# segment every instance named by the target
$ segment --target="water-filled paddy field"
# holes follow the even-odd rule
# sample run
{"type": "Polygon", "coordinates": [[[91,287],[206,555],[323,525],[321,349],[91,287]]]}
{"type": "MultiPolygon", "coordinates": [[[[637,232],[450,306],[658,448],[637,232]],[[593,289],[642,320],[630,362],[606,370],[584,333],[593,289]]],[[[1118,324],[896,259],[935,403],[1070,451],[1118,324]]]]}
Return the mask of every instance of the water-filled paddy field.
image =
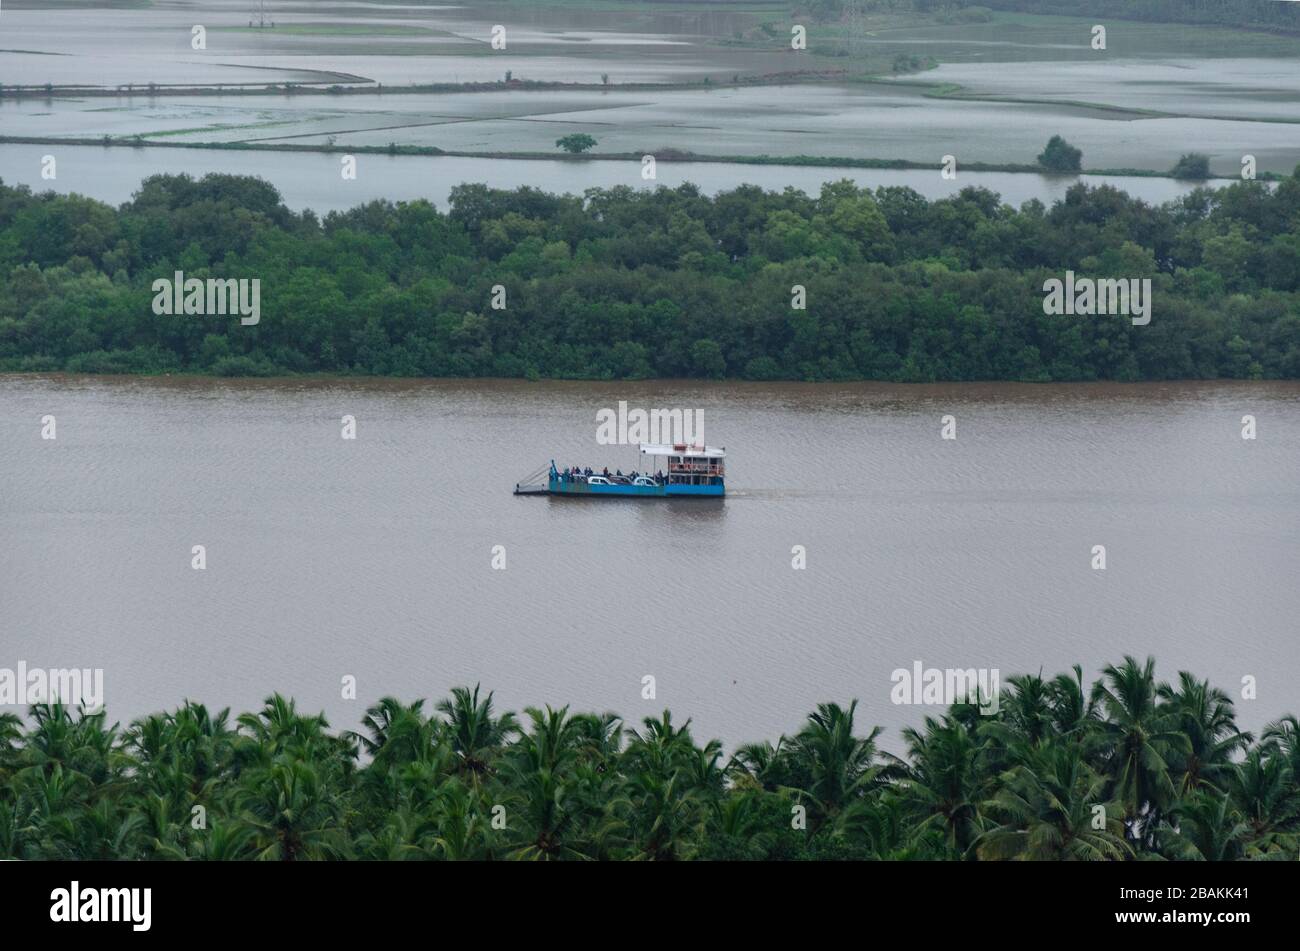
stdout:
{"type": "Polygon", "coordinates": [[[1112,185],[1155,205],[1189,192],[1196,185],[1161,177],[1036,175],[999,172],[960,172],[955,180],[944,179],[937,171],[912,169],[866,169],[843,167],[799,167],[697,162],[660,162],[654,182],[642,179],[640,163],[629,161],[568,161],[372,155],[358,156],[357,179],[345,181],[339,175],[339,156],[320,153],[111,148],[74,146],[60,148],[57,180],[41,179],[41,159],[51,151],[48,145],[0,145],[0,177],[8,184],[24,184],[38,191],[75,192],[115,205],[128,201],[148,175],[186,173],[198,177],[210,172],[257,176],[278,188],[286,204],[294,210],[341,211],[372,200],[408,201],[427,198],[445,212],[452,187],[474,181],[505,189],[532,186],[558,193],[582,194],[587,188],[623,186],[635,188],[675,187],[689,181],[710,195],[748,184],[778,191],[790,186],[817,195],[823,184],[847,178],[865,187],[908,186],[931,200],[951,195],[968,186],[989,188],[1016,207],[1033,198],[1049,204],[1064,198],[1067,188],[1078,182],[1112,185]]]}
{"type": "Polygon", "coordinates": [[[0,76],[6,86],[52,87],[48,96],[0,100],[0,135],[48,140],[111,137],[155,141],[362,146],[416,146],[486,153],[553,151],[557,137],[579,131],[595,137],[597,153],[651,152],[672,149],[716,156],[807,156],[935,162],[952,153],[960,163],[1031,164],[1049,136],[1060,133],[1083,150],[1085,168],[1166,170],[1187,150],[1205,152],[1217,174],[1235,174],[1243,154],[1254,154],[1262,171],[1289,172],[1300,159],[1300,44],[1292,39],[1237,31],[1112,21],[1105,51],[1092,50],[1087,20],[998,14],[993,23],[961,25],[879,18],[852,35],[842,26],[811,24],[807,51],[789,49],[790,15],[782,4],[680,5],[633,13],[597,3],[573,5],[366,3],[272,3],[273,28],[250,27],[246,0],[203,0],[116,9],[43,4],[4,8],[0,76]],[[896,77],[883,66],[900,52],[915,54],[936,67],[896,77]],[[402,93],[403,85],[500,83],[500,90],[402,93]],[[362,89],[362,95],[286,94],[284,84],[362,89]],[[506,85],[511,81],[582,84],[571,88],[506,85]],[[192,48],[193,26],[206,30],[206,49],[192,48]],[[492,48],[492,29],[505,27],[506,48],[492,48]],[[225,94],[176,95],[180,86],[225,94]]]}

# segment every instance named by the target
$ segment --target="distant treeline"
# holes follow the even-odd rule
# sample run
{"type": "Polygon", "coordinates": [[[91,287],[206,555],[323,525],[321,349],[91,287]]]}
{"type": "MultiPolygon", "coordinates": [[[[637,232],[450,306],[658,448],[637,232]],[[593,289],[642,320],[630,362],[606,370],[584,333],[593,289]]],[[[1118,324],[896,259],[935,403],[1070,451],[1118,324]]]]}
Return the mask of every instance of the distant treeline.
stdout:
{"type": "Polygon", "coordinates": [[[1300,721],[1285,715],[1256,737],[1237,729],[1232,698],[1186,672],[1173,683],[1156,682],[1153,662],[1126,658],[1089,687],[1077,665],[1070,674],[1014,677],[984,709],[960,702],[903,731],[906,755],[890,756],[876,746],[881,729],[864,729],[856,704],[821,703],[793,736],[741,746],[728,758],[717,741],[701,743],[666,711],[629,729],[617,715],[528,708],[523,718],[497,712],[491,695],[460,687],[433,708],[386,697],[366,712],[359,733],[332,733],[323,716],[304,714],[279,694],[237,719],[193,702],[120,728],[104,717],[46,705],[30,707],[30,724],[0,713],[0,860],[195,859],[222,860],[402,859],[483,860],[1085,860],[1294,861],[1300,838],[1300,721]]]}
{"type": "MultiPolygon", "coordinates": [[[[913,0],[915,8],[923,10],[955,6],[966,7],[974,6],[1036,14],[1094,17],[1247,28],[1300,34],[1300,11],[1296,3],[1279,0],[974,0],[970,2],[947,0],[913,0]]],[[[883,6],[888,6],[891,0],[876,0],[883,6]]]]}
{"type": "Polygon", "coordinates": [[[833,19],[844,15],[852,5],[865,12],[911,11],[961,16],[962,11],[1002,10],[1033,14],[1078,17],[1103,17],[1142,21],[1224,26],[1300,34],[1300,5],[1286,0],[855,0],[794,0],[795,9],[806,9],[822,20],[833,19]]]}
{"type": "Polygon", "coordinates": [[[591,189],[582,197],[466,185],[455,188],[446,214],[425,203],[374,202],[325,217],[288,211],[275,188],[257,178],[154,176],[119,210],[90,199],[0,186],[0,370],[249,375],[320,372],[389,375],[609,378],[680,377],[823,380],[1050,380],[1300,377],[1300,179],[1239,183],[1153,207],[1112,188],[1075,185],[1050,209],[1033,200],[1017,211],[979,187],[934,202],[905,187],[862,189],[847,181],[826,185],[818,196],[746,186],[708,198],[695,187],[591,189]],[[1082,276],[1153,280],[1151,324],[1135,327],[1127,316],[1045,316],[1043,284],[1070,269],[1082,276]],[[160,316],[153,311],[154,281],[178,272],[186,277],[260,280],[260,321],[251,327],[230,316],[160,316]]]}

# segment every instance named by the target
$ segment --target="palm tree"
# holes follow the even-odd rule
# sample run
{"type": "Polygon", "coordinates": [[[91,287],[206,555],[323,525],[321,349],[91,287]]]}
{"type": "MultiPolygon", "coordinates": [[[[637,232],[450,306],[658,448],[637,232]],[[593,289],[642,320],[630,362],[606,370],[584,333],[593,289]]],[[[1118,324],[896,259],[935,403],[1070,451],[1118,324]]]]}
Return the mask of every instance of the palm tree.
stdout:
{"type": "Polygon", "coordinates": [[[229,861],[249,858],[252,853],[250,846],[252,835],[251,829],[241,825],[217,821],[212,823],[206,834],[197,840],[191,854],[193,858],[210,861],[229,861]]]}
{"type": "Polygon", "coordinates": [[[696,748],[690,733],[690,719],[679,728],[673,726],[671,712],[666,709],[660,719],[649,717],[643,718],[643,731],[628,729],[627,734],[630,741],[624,755],[625,762],[630,762],[636,770],[649,771],[665,775],[679,768],[694,755],[696,748]]]}
{"type": "Polygon", "coordinates": [[[1294,857],[1300,840],[1300,793],[1288,764],[1280,757],[1266,755],[1265,751],[1257,748],[1250,751],[1242,763],[1235,765],[1227,777],[1227,791],[1235,808],[1239,811],[1246,826],[1244,844],[1246,857],[1294,857]]]}
{"type": "Polygon", "coordinates": [[[1225,861],[1239,859],[1244,852],[1249,829],[1227,793],[1206,787],[1195,791],[1179,801],[1172,811],[1169,820],[1175,827],[1168,839],[1167,850],[1171,858],[1198,861],[1225,861]]]}
{"type": "Polygon", "coordinates": [[[693,755],[688,758],[683,770],[686,776],[693,786],[708,797],[721,797],[726,791],[726,771],[722,764],[722,745],[717,739],[706,742],[704,747],[693,750],[693,755]]]}
{"type": "MultiPolygon", "coordinates": [[[[619,793],[610,804],[610,812],[618,817],[619,828],[626,836],[634,857],[663,861],[687,857],[689,834],[704,822],[701,807],[704,798],[695,781],[701,751],[695,746],[689,730],[690,719],[679,728],[673,726],[670,712],[665,710],[661,719],[644,717],[642,731],[628,730],[629,742],[620,763],[624,782],[619,793]]],[[[709,757],[716,752],[711,743],[709,757]]]]}
{"type": "Polygon", "coordinates": [[[581,758],[585,761],[601,764],[609,764],[621,753],[623,735],[622,718],[610,711],[603,714],[578,714],[573,717],[576,743],[579,748],[581,758]]]}
{"type": "Polygon", "coordinates": [[[983,822],[979,805],[984,795],[984,783],[979,763],[983,745],[966,725],[945,716],[940,722],[927,716],[923,733],[907,727],[902,733],[908,745],[908,764],[904,764],[898,792],[916,821],[915,830],[923,835],[930,828],[941,830],[946,846],[957,854],[965,854],[981,831],[983,822]]]}
{"type": "Polygon", "coordinates": [[[452,689],[452,700],[442,700],[436,708],[447,717],[447,725],[452,749],[457,759],[460,771],[477,783],[489,772],[491,764],[511,737],[519,730],[513,713],[507,713],[497,719],[492,713],[493,695],[491,691],[481,702],[479,698],[480,687],[476,684],[472,694],[465,686],[452,689]]]}
{"type": "Polygon", "coordinates": [[[222,710],[214,718],[202,704],[187,701],[174,713],[149,716],[134,721],[124,737],[124,748],[131,752],[138,767],[136,781],[148,786],[156,792],[173,797],[178,804],[210,798],[211,790],[225,775],[232,765],[236,734],[227,727],[229,710],[222,710]]]}
{"type": "Polygon", "coordinates": [[[358,858],[369,860],[395,861],[428,858],[430,854],[424,843],[428,823],[425,818],[412,812],[409,807],[403,806],[386,813],[379,829],[365,829],[357,835],[356,852],[358,858]]]}
{"type": "Polygon", "coordinates": [[[1119,668],[1109,665],[1103,671],[1103,679],[1093,686],[1093,699],[1106,714],[1098,729],[1104,743],[1100,760],[1109,780],[1108,797],[1120,804],[1129,835],[1149,848],[1154,845],[1152,838],[1158,825],[1158,815],[1173,802],[1176,792],[1169,766],[1170,756],[1190,753],[1190,744],[1186,736],[1178,732],[1171,712],[1158,708],[1153,657],[1140,666],[1130,655],[1119,668]]]}
{"type": "Polygon", "coordinates": [[[102,861],[138,859],[142,857],[141,830],[145,821],[145,813],[122,808],[121,803],[107,797],[101,799],[91,808],[83,812],[77,827],[77,859],[102,861]]]}
{"type": "Polygon", "coordinates": [[[1051,711],[1052,725],[1057,736],[1074,740],[1078,742],[1088,743],[1100,718],[1096,698],[1085,696],[1082,667],[1077,664],[1072,666],[1073,677],[1064,673],[1056,675],[1047,685],[1048,703],[1051,711]]]}
{"type": "Polygon", "coordinates": [[[14,842],[11,847],[16,858],[73,859],[80,857],[83,843],[79,835],[79,825],[85,815],[92,785],[84,774],[74,770],[66,770],[61,762],[35,764],[20,771],[15,782],[15,808],[12,828],[9,833],[14,842]]]}
{"type": "MultiPolygon", "coordinates": [[[[323,714],[304,716],[297,713],[295,701],[277,693],[266,699],[262,710],[257,713],[246,713],[239,716],[236,721],[249,735],[265,757],[288,751],[298,756],[307,757],[333,747],[339,741],[327,734],[328,724],[323,714]]],[[[247,754],[250,748],[244,743],[243,752],[247,754]]]]}
{"type": "Polygon", "coordinates": [[[48,773],[57,765],[79,772],[95,783],[119,781],[127,760],[117,748],[118,726],[107,727],[104,713],[88,713],[80,707],[75,717],[66,705],[54,703],[32,705],[29,712],[34,722],[25,738],[22,760],[26,767],[38,767],[48,773]]]}
{"type": "Polygon", "coordinates": [[[436,811],[430,834],[430,854],[448,860],[476,860],[491,857],[490,845],[487,838],[485,812],[476,787],[468,787],[457,779],[451,777],[440,786],[435,797],[436,811]]]}
{"type": "Polygon", "coordinates": [[[765,800],[778,798],[759,791],[747,790],[710,801],[709,808],[710,816],[705,845],[710,848],[710,858],[765,858],[768,849],[782,827],[778,825],[771,814],[763,808],[765,800]]]}
{"type": "Polygon", "coordinates": [[[884,766],[876,762],[877,752],[875,741],[883,729],[877,726],[865,737],[854,736],[854,721],[857,703],[854,699],[846,709],[834,703],[820,704],[815,712],[808,715],[808,722],[791,741],[791,756],[795,764],[799,793],[813,806],[810,830],[814,832],[828,822],[833,826],[851,820],[853,807],[881,783],[884,766]]]}
{"type": "Polygon", "coordinates": [[[341,855],[339,835],[344,809],[340,797],[321,781],[319,773],[313,764],[303,760],[281,758],[266,769],[260,769],[245,777],[238,794],[240,817],[250,830],[257,858],[287,861],[336,857],[341,855]]]}
{"type": "Polygon", "coordinates": [[[1036,746],[1056,733],[1053,727],[1052,690],[1044,680],[1041,673],[1035,676],[1025,675],[1008,677],[1008,689],[1000,700],[1000,715],[996,722],[1021,741],[1031,746],[1036,746]]]}
{"type": "Polygon", "coordinates": [[[583,854],[567,840],[578,821],[581,807],[574,793],[572,780],[573,766],[578,756],[578,723],[568,716],[567,706],[557,711],[547,706],[545,713],[532,707],[525,711],[531,722],[532,731],[522,733],[512,748],[507,763],[507,784],[520,808],[512,813],[512,839],[517,843],[511,854],[515,858],[548,860],[565,857],[579,857],[583,854]]]}
{"type": "Polygon", "coordinates": [[[21,748],[22,734],[22,720],[15,714],[5,713],[0,715],[0,776],[5,776],[4,770],[11,767],[16,761],[21,748]]]}
{"type": "Polygon", "coordinates": [[[426,719],[422,714],[423,700],[418,700],[408,706],[391,697],[384,697],[375,705],[368,708],[362,722],[368,732],[368,736],[353,732],[349,733],[376,762],[386,764],[401,764],[428,759],[436,740],[437,724],[426,719]]]}
{"type": "Polygon", "coordinates": [[[785,736],[780,736],[775,745],[768,741],[741,745],[733,755],[726,769],[735,778],[745,777],[769,792],[774,792],[781,787],[790,785],[789,759],[785,745],[789,742],[785,736]]]}
{"type": "Polygon", "coordinates": [[[632,858],[668,861],[690,857],[691,834],[702,820],[699,793],[685,781],[679,769],[667,775],[650,771],[635,771],[628,776],[624,790],[611,804],[611,811],[620,818],[620,827],[626,833],[632,858]]]}
{"type": "Polygon", "coordinates": [[[14,857],[11,851],[14,841],[13,824],[12,784],[14,774],[19,768],[23,750],[22,721],[17,715],[5,713],[0,715],[0,858],[14,857]]]}
{"type": "Polygon", "coordinates": [[[1295,715],[1287,715],[1267,725],[1263,733],[1261,746],[1269,756],[1279,756],[1288,764],[1293,780],[1300,779],[1300,722],[1295,715]]]}
{"type": "Polygon", "coordinates": [[[26,851],[24,837],[20,830],[20,820],[18,814],[18,804],[14,801],[6,801],[5,797],[0,797],[0,860],[8,860],[19,859],[26,857],[26,851]]]}
{"type": "Polygon", "coordinates": [[[1112,807],[1101,800],[1106,780],[1091,770],[1078,746],[1051,743],[1028,750],[1025,761],[1004,774],[994,795],[982,805],[986,813],[1000,820],[1000,824],[981,833],[975,845],[980,859],[1077,860],[1118,860],[1132,857],[1132,851],[1125,839],[1125,828],[1112,807]]]}
{"type": "Polygon", "coordinates": [[[1162,683],[1157,691],[1165,709],[1173,718],[1173,727],[1187,737],[1189,748],[1172,750],[1170,760],[1174,775],[1178,777],[1177,788],[1180,797],[1205,786],[1221,791],[1223,777],[1230,768],[1233,755],[1249,747],[1252,735],[1236,730],[1232,700],[1222,691],[1184,671],[1180,672],[1178,689],[1162,683]]]}
{"type": "Polygon", "coordinates": [[[937,859],[951,857],[951,852],[937,827],[920,831],[913,828],[911,809],[905,798],[894,789],[887,788],[876,803],[862,812],[855,823],[855,832],[862,837],[875,857],[881,860],[914,860],[937,859]]]}

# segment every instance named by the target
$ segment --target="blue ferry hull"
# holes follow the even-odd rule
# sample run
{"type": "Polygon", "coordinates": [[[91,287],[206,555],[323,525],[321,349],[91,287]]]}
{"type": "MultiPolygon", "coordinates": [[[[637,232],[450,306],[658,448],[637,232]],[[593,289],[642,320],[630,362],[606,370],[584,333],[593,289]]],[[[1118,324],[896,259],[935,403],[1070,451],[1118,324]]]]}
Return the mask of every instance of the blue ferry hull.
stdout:
{"type": "Polygon", "coordinates": [[[648,498],[701,497],[716,498],[725,496],[725,485],[670,485],[640,486],[619,484],[601,485],[591,485],[585,482],[567,482],[557,479],[551,479],[548,484],[548,494],[579,497],[621,497],[648,498]]]}

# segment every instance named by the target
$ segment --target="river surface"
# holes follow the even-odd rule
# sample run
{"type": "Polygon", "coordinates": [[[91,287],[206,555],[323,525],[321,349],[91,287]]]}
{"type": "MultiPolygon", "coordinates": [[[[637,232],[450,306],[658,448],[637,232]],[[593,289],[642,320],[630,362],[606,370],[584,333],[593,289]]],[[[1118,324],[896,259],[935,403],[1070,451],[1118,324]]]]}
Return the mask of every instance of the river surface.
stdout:
{"type": "Polygon", "coordinates": [[[343,730],[357,727],[366,705],[383,696],[441,698],[453,685],[483,682],[505,710],[545,703],[619,712],[633,722],[667,708],[728,746],[793,731],[818,701],[860,699],[859,724],[887,727],[886,748],[899,750],[898,729],[939,711],[890,703],[891,671],[922,665],[1055,673],[1081,662],[1088,677],[1127,654],[1156,656],[1162,679],[1187,668],[1230,691],[1245,729],[1300,710],[1300,585],[1300,383],[945,386],[337,380],[272,381],[0,376],[0,666],[102,667],[110,717],[123,721],[191,698],[241,711],[278,689],[343,730]],[[636,450],[596,445],[596,412],[624,400],[638,407],[703,409],[706,440],[729,451],[726,501],[582,501],[512,496],[513,484],[548,460],[631,468],[636,450]],[[1240,700],[1242,677],[1257,678],[1258,700],[1240,700]],[[940,438],[943,415],[956,417],[957,439],[940,438]],[[1242,416],[1255,416],[1258,439],[1241,438],[1242,416]],[[357,439],[341,439],[342,416],[355,416],[357,439]],[[193,545],[206,546],[206,570],[191,568],[193,545]],[[56,417],[57,439],[41,439],[43,416],[56,417]],[[341,680],[357,677],[357,700],[342,699],[341,680]],[[1093,570],[1093,545],[1106,546],[1107,569],[1093,570]],[[792,569],[792,548],[804,545],[807,568],[792,569]],[[655,677],[656,699],[641,699],[644,676],[655,677]],[[505,570],[492,568],[494,546],[504,546],[505,570]]]}

